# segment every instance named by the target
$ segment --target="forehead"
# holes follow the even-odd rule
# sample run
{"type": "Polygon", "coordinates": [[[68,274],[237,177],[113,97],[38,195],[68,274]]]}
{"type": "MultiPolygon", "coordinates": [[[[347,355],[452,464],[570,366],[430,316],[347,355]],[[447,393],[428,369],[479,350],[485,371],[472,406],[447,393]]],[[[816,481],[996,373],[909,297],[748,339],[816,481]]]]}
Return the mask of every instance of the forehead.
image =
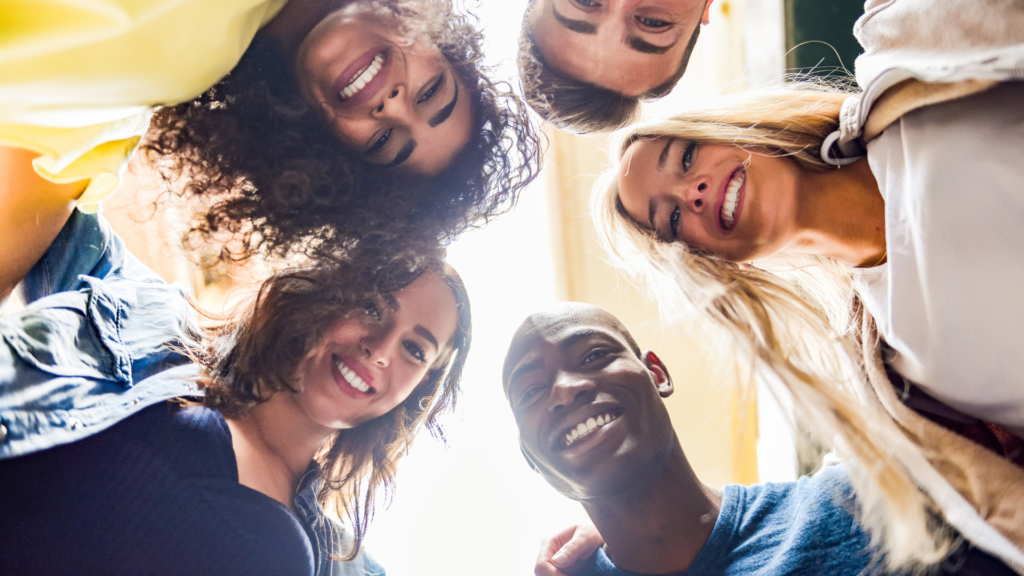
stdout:
{"type": "Polygon", "coordinates": [[[561,311],[554,313],[541,313],[532,315],[518,329],[508,350],[503,371],[503,381],[506,388],[513,370],[524,361],[528,361],[537,356],[552,354],[558,355],[568,351],[574,343],[591,336],[603,336],[617,341],[628,347],[623,336],[610,320],[599,313],[584,311],[567,312],[561,311]]]}
{"type": "Polygon", "coordinates": [[[642,139],[633,143],[624,152],[619,171],[619,197],[626,211],[643,226],[647,227],[648,198],[659,191],[666,183],[666,179],[672,174],[671,167],[674,162],[673,149],[677,140],[662,137],[655,139],[642,139]]]}
{"type": "Polygon", "coordinates": [[[395,293],[396,310],[394,315],[400,324],[427,328],[442,348],[453,341],[458,321],[457,314],[457,304],[454,293],[443,278],[435,272],[426,272],[410,284],[395,293]]]}

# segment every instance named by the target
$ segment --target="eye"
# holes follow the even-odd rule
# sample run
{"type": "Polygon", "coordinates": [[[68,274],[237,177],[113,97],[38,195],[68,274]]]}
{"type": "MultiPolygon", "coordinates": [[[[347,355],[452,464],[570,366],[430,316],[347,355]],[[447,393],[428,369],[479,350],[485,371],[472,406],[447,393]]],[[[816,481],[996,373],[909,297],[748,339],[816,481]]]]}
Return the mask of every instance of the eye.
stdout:
{"type": "Polygon", "coordinates": [[[595,8],[600,7],[600,4],[592,0],[573,0],[573,2],[581,7],[586,8],[595,8]]]}
{"type": "Polygon", "coordinates": [[[586,355],[583,360],[583,364],[591,363],[604,357],[608,354],[608,350],[595,350],[586,355]]]}
{"type": "Polygon", "coordinates": [[[696,150],[697,146],[697,142],[691,142],[685,149],[681,159],[681,163],[684,171],[688,171],[691,167],[696,150]]]}
{"type": "Polygon", "coordinates": [[[440,91],[442,89],[446,79],[446,75],[442,72],[434,83],[430,87],[427,91],[423,93],[417,101],[417,104],[421,104],[434,98],[440,91]]]}
{"type": "Polygon", "coordinates": [[[535,386],[522,393],[517,403],[517,407],[521,407],[529,401],[537,396],[543,388],[542,386],[535,386]]]}
{"type": "Polygon", "coordinates": [[[671,235],[672,239],[677,239],[679,232],[679,225],[681,216],[681,212],[679,207],[677,206],[670,215],[669,219],[669,223],[671,235]]]}
{"type": "Polygon", "coordinates": [[[641,17],[637,17],[636,20],[642,27],[653,29],[663,29],[671,26],[671,22],[651,18],[641,17]]]}
{"type": "Polygon", "coordinates": [[[371,301],[364,304],[364,313],[373,320],[377,322],[381,321],[381,314],[379,306],[374,302],[371,301]]]}
{"type": "Polygon", "coordinates": [[[374,155],[382,151],[389,141],[391,137],[393,129],[389,128],[383,132],[366,152],[369,155],[374,155]]]}
{"type": "Polygon", "coordinates": [[[426,364],[426,354],[422,348],[416,342],[409,340],[403,341],[403,346],[410,355],[422,364],[426,364]]]}

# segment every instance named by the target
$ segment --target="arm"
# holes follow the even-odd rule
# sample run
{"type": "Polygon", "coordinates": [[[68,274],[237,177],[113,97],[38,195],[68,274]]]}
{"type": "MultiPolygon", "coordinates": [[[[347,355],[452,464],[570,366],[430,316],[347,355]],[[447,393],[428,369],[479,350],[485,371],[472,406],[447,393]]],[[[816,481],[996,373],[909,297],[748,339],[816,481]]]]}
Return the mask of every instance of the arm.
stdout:
{"type": "Polygon", "coordinates": [[[565,576],[559,569],[570,569],[577,563],[591,556],[605,542],[593,524],[584,524],[570,527],[560,532],[551,538],[542,541],[534,572],[536,576],[565,576]]]}
{"type": "Polygon", "coordinates": [[[40,177],[33,168],[32,161],[38,155],[25,149],[0,146],[0,228],[3,232],[3,248],[0,252],[0,302],[6,299],[15,287],[43,255],[57,236],[74,209],[76,200],[86,188],[87,180],[66,184],[55,184],[40,177]]]}

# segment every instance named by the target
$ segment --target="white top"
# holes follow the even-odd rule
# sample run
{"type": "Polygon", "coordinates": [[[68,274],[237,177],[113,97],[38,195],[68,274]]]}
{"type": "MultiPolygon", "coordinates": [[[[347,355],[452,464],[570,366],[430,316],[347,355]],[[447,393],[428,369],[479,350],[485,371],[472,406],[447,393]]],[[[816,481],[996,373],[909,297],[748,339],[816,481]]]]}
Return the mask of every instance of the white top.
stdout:
{"type": "Polygon", "coordinates": [[[899,354],[893,367],[935,397],[962,412],[999,424],[1024,436],[1024,163],[1024,82],[1011,82],[963,99],[925,107],[906,114],[868,145],[868,160],[886,203],[885,223],[888,263],[879,267],[855,270],[855,285],[884,338],[899,354]]]}

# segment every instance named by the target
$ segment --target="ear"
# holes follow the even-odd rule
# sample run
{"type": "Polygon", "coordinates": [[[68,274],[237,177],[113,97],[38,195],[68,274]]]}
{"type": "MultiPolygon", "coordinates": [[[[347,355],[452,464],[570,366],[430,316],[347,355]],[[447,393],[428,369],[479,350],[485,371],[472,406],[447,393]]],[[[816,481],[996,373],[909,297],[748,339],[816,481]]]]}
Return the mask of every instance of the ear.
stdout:
{"type": "Polygon", "coordinates": [[[706,4],[701,20],[701,25],[705,25],[709,24],[709,14],[711,5],[714,0],[707,0],[706,4]]]}
{"type": "Polygon", "coordinates": [[[674,385],[666,367],[658,356],[651,350],[644,352],[642,358],[645,365],[655,376],[659,393],[662,398],[668,398],[674,391],[674,385]]]}

